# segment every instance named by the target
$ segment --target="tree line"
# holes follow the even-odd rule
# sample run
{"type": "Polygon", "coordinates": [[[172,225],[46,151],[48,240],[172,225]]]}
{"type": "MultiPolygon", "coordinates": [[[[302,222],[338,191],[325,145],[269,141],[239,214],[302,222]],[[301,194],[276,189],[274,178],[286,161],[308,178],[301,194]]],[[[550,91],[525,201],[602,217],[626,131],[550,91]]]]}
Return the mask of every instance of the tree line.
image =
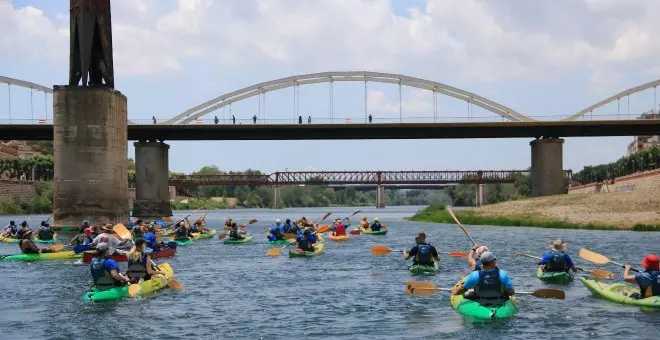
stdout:
{"type": "Polygon", "coordinates": [[[613,180],[614,178],[633,174],[637,172],[652,170],[660,168],[660,147],[655,146],[649,149],[622,157],[615,162],[593,166],[585,166],[583,170],[573,174],[573,181],[582,184],[587,184],[595,182],[601,182],[607,180],[613,180]]]}

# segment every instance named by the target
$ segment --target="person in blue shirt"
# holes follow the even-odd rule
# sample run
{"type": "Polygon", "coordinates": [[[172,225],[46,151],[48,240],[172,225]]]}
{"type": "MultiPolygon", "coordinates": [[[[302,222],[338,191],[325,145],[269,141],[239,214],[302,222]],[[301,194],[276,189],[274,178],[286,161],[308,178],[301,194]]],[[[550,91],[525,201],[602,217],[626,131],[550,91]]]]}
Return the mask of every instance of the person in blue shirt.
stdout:
{"type": "Polygon", "coordinates": [[[292,233],[292,229],[291,220],[288,218],[287,218],[282,228],[285,234],[292,233]]]}
{"type": "Polygon", "coordinates": [[[314,245],[317,241],[316,233],[313,233],[309,227],[306,227],[303,233],[297,235],[296,239],[298,248],[303,249],[301,250],[313,252],[316,250],[314,245]]]}
{"type": "Polygon", "coordinates": [[[269,231],[270,235],[268,236],[268,240],[271,241],[281,240],[285,239],[283,229],[280,218],[276,219],[275,224],[271,226],[269,231]]]}
{"type": "Polygon", "coordinates": [[[566,252],[567,248],[565,243],[560,239],[553,239],[550,244],[550,251],[544,254],[542,258],[537,264],[544,266],[543,269],[544,272],[568,272],[571,268],[574,272],[580,269],[576,266],[575,266],[570,256],[566,252]]]}
{"type": "Polygon", "coordinates": [[[373,221],[374,221],[371,225],[371,231],[380,231],[382,227],[382,226],[379,221],[379,218],[377,217],[375,217],[373,221]]]}
{"type": "Polygon", "coordinates": [[[496,305],[502,303],[515,293],[513,285],[508,273],[498,268],[495,255],[488,250],[481,254],[480,260],[483,268],[479,271],[472,271],[467,277],[462,286],[453,287],[451,293],[454,295],[464,294],[465,298],[478,301],[481,305],[496,305]]]}
{"type": "Polygon", "coordinates": [[[416,244],[409,252],[404,249],[403,254],[404,259],[407,260],[414,258],[413,265],[434,265],[433,261],[440,262],[439,255],[435,247],[426,242],[426,237],[425,233],[419,233],[415,238],[416,244]]]}
{"type": "Polygon", "coordinates": [[[290,229],[290,233],[297,235],[301,233],[302,231],[299,226],[298,226],[296,221],[292,221],[292,224],[290,229]]]}
{"type": "Polygon", "coordinates": [[[153,223],[150,223],[148,227],[147,228],[147,232],[148,233],[144,234],[143,238],[146,244],[146,247],[150,248],[156,251],[160,248],[160,245],[157,240],[155,233],[155,227],[153,223]]]}
{"type": "Polygon", "coordinates": [[[631,266],[629,264],[625,265],[624,275],[624,279],[626,282],[639,284],[638,285],[640,289],[640,294],[634,294],[631,297],[639,299],[652,297],[655,296],[660,296],[660,260],[658,256],[654,254],[648,254],[642,262],[642,265],[645,269],[645,271],[634,275],[630,275],[631,266]]]}
{"type": "Polygon", "coordinates": [[[18,227],[15,225],[15,221],[12,220],[4,229],[4,231],[3,236],[12,238],[15,237],[18,231],[18,227]]]}
{"type": "Polygon", "coordinates": [[[94,285],[99,290],[104,290],[130,283],[130,279],[120,273],[119,264],[108,256],[108,250],[109,248],[107,243],[99,243],[96,248],[99,253],[99,257],[92,260],[90,267],[94,285]]]}

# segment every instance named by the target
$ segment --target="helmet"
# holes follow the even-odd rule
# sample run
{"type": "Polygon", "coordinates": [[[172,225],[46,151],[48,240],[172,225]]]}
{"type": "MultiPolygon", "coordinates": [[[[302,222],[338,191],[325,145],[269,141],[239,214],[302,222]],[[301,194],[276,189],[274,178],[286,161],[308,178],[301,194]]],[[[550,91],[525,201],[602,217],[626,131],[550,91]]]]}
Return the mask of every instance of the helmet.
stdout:
{"type": "Polygon", "coordinates": [[[13,220],[12,220],[8,223],[11,225],[15,225],[15,221],[13,220]]]}
{"type": "Polygon", "coordinates": [[[291,221],[288,217],[285,221],[287,224],[291,223],[291,221]]]}
{"type": "Polygon", "coordinates": [[[81,223],[84,225],[89,225],[89,221],[87,220],[85,220],[81,223]]]}
{"type": "Polygon", "coordinates": [[[377,218],[376,216],[374,219],[375,222],[378,222],[379,220],[378,216],[377,218]]]}
{"type": "Polygon", "coordinates": [[[276,225],[277,224],[281,223],[281,219],[279,218],[278,217],[275,221],[276,225]]]}

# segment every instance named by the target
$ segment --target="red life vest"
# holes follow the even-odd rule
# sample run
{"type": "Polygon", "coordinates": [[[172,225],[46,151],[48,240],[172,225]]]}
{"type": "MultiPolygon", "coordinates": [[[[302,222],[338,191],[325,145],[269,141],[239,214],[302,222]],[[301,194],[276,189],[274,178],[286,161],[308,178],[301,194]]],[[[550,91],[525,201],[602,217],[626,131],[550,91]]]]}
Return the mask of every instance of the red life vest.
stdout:
{"type": "Polygon", "coordinates": [[[342,224],[336,224],[335,227],[335,234],[339,236],[341,236],[346,235],[346,230],[344,225],[342,224]]]}

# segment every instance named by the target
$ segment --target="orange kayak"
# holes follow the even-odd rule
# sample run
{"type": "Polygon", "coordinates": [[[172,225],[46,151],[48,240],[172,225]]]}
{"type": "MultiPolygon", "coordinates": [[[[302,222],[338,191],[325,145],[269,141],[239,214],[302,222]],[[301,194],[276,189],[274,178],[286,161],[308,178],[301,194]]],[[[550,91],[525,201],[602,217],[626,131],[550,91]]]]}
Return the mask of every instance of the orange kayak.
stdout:
{"type": "Polygon", "coordinates": [[[351,238],[347,235],[330,235],[327,237],[331,240],[336,241],[347,241],[351,238]]]}

